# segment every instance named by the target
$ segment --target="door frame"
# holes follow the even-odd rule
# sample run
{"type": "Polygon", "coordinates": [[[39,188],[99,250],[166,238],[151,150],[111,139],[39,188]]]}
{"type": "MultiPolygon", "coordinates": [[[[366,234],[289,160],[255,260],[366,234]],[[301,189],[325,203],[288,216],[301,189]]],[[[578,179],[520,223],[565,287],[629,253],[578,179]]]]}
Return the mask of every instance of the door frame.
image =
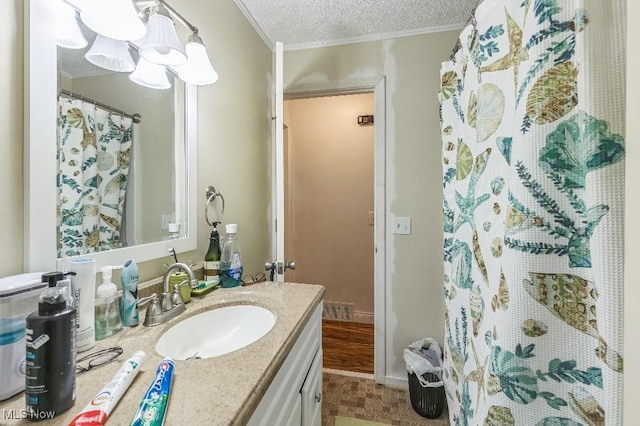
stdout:
{"type": "Polygon", "coordinates": [[[318,97],[367,93],[374,93],[374,226],[374,379],[376,383],[385,384],[386,372],[386,326],[387,322],[386,311],[386,294],[387,290],[386,281],[386,202],[386,81],[384,76],[354,80],[292,86],[284,89],[284,100],[301,99],[318,97]]]}

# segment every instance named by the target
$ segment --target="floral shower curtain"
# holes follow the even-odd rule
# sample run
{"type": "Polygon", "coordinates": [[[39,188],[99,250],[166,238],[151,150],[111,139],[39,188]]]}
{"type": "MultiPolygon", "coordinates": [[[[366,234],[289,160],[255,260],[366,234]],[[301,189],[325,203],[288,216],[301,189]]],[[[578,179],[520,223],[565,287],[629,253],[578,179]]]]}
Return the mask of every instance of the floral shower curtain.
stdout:
{"type": "Polygon", "coordinates": [[[110,112],[85,101],[60,97],[58,105],[59,109],[58,128],[58,186],[59,194],[58,231],[59,239],[58,256],[63,257],[96,252],[122,246],[120,234],[130,160],[133,131],[133,124],[131,119],[110,112]]]}
{"type": "Polygon", "coordinates": [[[622,341],[625,85],[625,4],[623,0],[483,0],[460,35],[456,54],[442,66],[440,98],[444,169],[444,242],[446,318],[443,373],[452,425],[610,425],[622,423],[622,341]]]}

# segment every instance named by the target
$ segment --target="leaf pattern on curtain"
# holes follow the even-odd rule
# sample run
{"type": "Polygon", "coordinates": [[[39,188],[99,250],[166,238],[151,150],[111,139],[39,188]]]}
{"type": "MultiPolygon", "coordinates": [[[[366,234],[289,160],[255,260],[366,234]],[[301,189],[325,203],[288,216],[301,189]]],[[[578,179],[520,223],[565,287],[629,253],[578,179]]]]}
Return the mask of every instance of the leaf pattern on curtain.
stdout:
{"type": "Polygon", "coordinates": [[[133,132],[132,119],[113,114],[88,102],[60,97],[59,101],[58,134],[58,186],[59,195],[58,218],[58,257],[86,254],[121,247],[120,231],[124,206],[133,132]]]}
{"type": "Polygon", "coordinates": [[[584,2],[577,0],[495,0],[480,2],[470,23],[460,35],[454,60],[442,64],[440,102],[443,166],[443,231],[444,291],[446,307],[443,375],[451,425],[521,425],[558,426],[622,424],[622,307],[624,212],[624,46],[616,44],[623,40],[624,24],[611,19],[624,16],[624,1],[584,2]],[[605,60],[612,75],[602,79],[597,62],[605,60]]]}

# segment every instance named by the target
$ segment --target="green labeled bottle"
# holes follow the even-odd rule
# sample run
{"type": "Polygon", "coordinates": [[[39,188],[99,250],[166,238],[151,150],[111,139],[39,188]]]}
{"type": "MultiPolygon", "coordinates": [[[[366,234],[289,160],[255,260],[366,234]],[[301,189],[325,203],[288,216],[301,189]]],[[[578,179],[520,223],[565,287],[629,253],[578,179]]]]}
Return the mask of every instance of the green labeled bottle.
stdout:
{"type": "Polygon", "coordinates": [[[204,281],[212,281],[219,282],[221,250],[219,233],[215,227],[212,232],[211,231],[209,248],[204,258],[204,281]]]}

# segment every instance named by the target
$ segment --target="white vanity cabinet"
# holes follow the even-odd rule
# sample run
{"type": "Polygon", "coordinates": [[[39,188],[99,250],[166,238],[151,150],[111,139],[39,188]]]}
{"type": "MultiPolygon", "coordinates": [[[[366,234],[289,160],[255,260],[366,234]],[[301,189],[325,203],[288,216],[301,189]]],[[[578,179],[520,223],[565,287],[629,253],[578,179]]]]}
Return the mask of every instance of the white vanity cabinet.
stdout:
{"type": "Polygon", "coordinates": [[[323,303],[319,303],[282,365],[250,419],[247,425],[317,426],[321,425],[322,383],[321,317],[323,303]]]}

